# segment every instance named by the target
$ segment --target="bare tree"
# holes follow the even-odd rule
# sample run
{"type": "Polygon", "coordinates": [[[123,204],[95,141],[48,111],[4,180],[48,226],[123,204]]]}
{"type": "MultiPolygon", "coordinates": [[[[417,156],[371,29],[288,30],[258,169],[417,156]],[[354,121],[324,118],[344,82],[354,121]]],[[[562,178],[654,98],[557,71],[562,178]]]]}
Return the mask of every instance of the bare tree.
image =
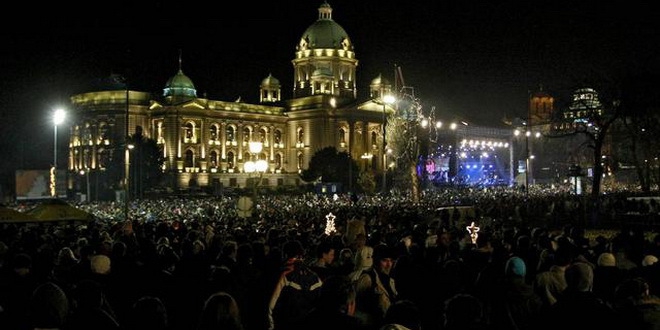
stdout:
{"type": "Polygon", "coordinates": [[[617,159],[618,163],[634,168],[641,190],[648,193],[653,185],[657,185],[659,179],[658,166],[658,157],[660,153],[660,140],[656,137],[660,136],[660,117],[658,113],[658,97],[656,91],[656,87],[648,83],[657,81],[658,77],[649,76],[631,78],[624,86],[622,96],[623,115],[621,120],[622,124],[618,132],[621,139],[615,139],[617,152],[621,156],[617,159]]]}
{"type": "MultiPolygon", "coordinates": [[[[591,151],[591,162],[593,167],[591,193],[592,198],[597,199],[601,191],[601,186],[604,170],[603,157],[603,151],[605,147],[609,148],[611,143],[609,133],[614,123],[622,116],[622,109],[620,99],[620,93],[611,92],[600,94],[593,87],[581,87],[574,90],[571,103],[554,119],[548,138],[565,138],[578,135],[584,136],[583,147],[591,151]]],[[[619,91],[615,88],[610,90],[619,91]]]]}
{"type": "Polygon", "coordinates": [[[397,166],[393,169],[397,181],[396,185],[399,189],[410,191],[411,197],[414,201],[419,201],[421,193],[420,181],[417,172],[417,164],[420,153],[423,153],[421,140],[423,137],[419,131],[420,124],[419,120],[423,117],[422,112],[422,107],[418,99],[414,97],[414,93],[408,93],[401,91],[397,99],[396,113],[389,117],[387,123],[388,139],[387,144],[389,149],[391,150],[390,155],[396,162],[397,166]]]}

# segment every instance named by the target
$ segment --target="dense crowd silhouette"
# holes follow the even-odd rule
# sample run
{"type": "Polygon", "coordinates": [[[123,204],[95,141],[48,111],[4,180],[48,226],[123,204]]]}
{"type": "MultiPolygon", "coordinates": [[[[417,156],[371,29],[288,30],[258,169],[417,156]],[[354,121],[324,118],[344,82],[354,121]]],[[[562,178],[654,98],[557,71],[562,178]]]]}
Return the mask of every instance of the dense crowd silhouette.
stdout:
{"type": "MultiPolygon", "coordinates": [[[[596,204],[584,197],[546,189],[526,194],[507,188],[475,189],[459,188],[425,193],[420,202],[414,202],[405,194],[366,196],[336,195],[260,196],[250,218],[240,218],[235,197],[182,198],[178,197],[131,201],[127,220],[124,205],[111,202],[82,203],[77,206],[94,214],[96,219],[85,223],[0,224],[0,329],[251,329],[553,329],[568,325],[660,329],[659,271],[660,235],[655,232],[659,209],[655,200],[633,201],[630,194],[607,194],[596,204]],[[335,214],[334,231],[326,231],[327,213],[335,214]],[[645,215],[644,222],[628,222],[628,215],[645,215]],[[466,227],[473,223],[480,228],[473,238],[466,227]]],[[[35,206],[26,202],[10,206],[23,211],[35,206]]]]}

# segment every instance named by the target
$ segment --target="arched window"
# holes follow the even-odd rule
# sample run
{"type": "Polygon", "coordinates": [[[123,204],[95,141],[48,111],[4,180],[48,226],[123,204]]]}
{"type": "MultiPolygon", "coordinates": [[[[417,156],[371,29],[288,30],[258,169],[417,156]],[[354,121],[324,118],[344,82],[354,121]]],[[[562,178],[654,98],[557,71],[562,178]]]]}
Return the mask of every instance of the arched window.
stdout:
{"type": "Polygon", "coordinates": [[[213,150],[212,150],[209,155],[209,159],[210,167],[215,168],[218,166],[218,155],[217,151],[213,150]]]}
{"type": "Polygon", "coordinates": [[[303,148],[304,146],[304,132],[303,128],[299,127],[297,130],[296,137],[296,148],[303,148]]]}
{"type": "Polygon", "coordinates": [[[233,169],[235,166],[235,157],[234,153],[230,151],[230,152],[227,153],[227,159],[228,167],[229,169],[233,169]]]}
{"type": "Polygon", "coordinates": [[[302,171],[303,167],[304,158],[302,153],[299,153],[297,157],[297,166],[300,171],[301,169],[302,171]]]}
{"type": "Polygon", "coordinates": [[[184,134],[185,142],[193,142],[194,134],[194,127],[193,123],[189,122],[185,124],[185,132],[184,134]]]}
{"type": "Polygon", "coordinates": [[[243,144],[246,145],[247,145],[248,142],[251,141],[251,129],[248,127],[244,127],[243,130],[243,144]]]}
{"type": "Polygon", "coordinates": [[[268,140],[267,129],[263,127],[259,129],[259,142],[261,142],[265,145],[263,146],[268,146],[268,140]]]}
{"type": "Polygon", "coordinates": [[[91,168],[91,149],[90,151],[89,147],[85,147],[85,148],[83,151],[83,163],[81,167],[86,168],[91,168]]]}
{"type": "Polygon", "coordinates": [[[109,145],[110,140],[108,127],[106,123],[101,123],[99,126],[99,140],[100,144],[107,145],[109,145]]]}
{"type": "Polygon", "coordinates": [[[90,128],[89,123],[87,123],[83,132],[84,136],[83,135],[83,140],[82,142],[86,145],[91,145],[93,142],[91,127],[90,128]]]}
{"type": "Polygon", "coordinates": [[[99,149],[97,152],[97,157],[98,167],[101,168],[106,168],[109,163],[109,154],[106,149],[99,149]]]}
{"type": "Polygon", "coordinates": [[[377,135],[375,131],[372,131],[371,134],[371,138],[372,148],[377,149],[378,146],[377,135]]]}
{"type": "Polygon", "coordinates": [[[279,153],[275,155],[275,169],[281,169],[282,165],[282,155],[279,153]]]}
{"type": "Polygon", "coordinates": [[[277,146],[282,143],[282,133],[279,129],[274,131],[274,142],[276,146],[277,146]]]}
{"type": "Polygon", "coordinates": [[[226,141],[225,143],[229,146],[234,146],[238,144],[238,142],[236,142],[236,127],[233,125],[229,125],[228,127],[227,125],[226,136],[226,141]]]}
{"type": "Polygon", "coordinates": [[[340,128],[339,131],[339,141],[341,146],[344,147],[346,143],[346,133],[344,129],[342,128],[340,128]]]}
{"type": "Polygon", "coordinates": [[[213,142],[217,141],[218,139],[218,126],[214,124],[210,126],[209,133],[209,140],[213,142]]]}
{"type": "Polygon", "coordinates": [[[159,144],[163,144],[164,142],[164,131],[163,122],[160,122],[160,120],[157,124],[157,143],[159,144]]]}
{"type": "Polygon", "coordinates": [[[227,142],[235,141],[234,140],[235,135],[234,132],[234,126],[227,126],[227,142]]]}
{"type": "Polygon", "coordinates": [[[193,151],[189,149],[190,150],[186,150],[185,155],[184,163],[184,167],[193,167],[194,161],[194,155],[193,151]]]}

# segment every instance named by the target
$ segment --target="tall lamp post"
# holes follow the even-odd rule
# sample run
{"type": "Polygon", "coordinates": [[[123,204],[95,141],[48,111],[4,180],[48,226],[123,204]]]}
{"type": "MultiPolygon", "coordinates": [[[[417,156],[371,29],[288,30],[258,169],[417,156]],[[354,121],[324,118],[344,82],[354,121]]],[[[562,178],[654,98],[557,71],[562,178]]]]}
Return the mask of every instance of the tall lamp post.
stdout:
{"type": "Polygon", "coordinates": [[[86,184],[86,202],[88,202],[88,204],[91,200],[90,188],[90,184],[89,175],[90,169],[81,169],[79,173],[84,176],[85,176],[86,184]]]}
{"type": "Polygon", "coordinates": [[[130,151],[134,148],[134,144],[127,144],[125,151],[125,176],[124,181],[125,179],[124,186],[125,190],[124,207],[124,212],[125,220],[129,220],[129,196],[130,192],[129,187],[130,171],[130,151]]]}
{"type": "Polygon", "coordinates": [[[53,114],[54,134],[54,157],[52,171],[53,172],[52,179],[51,193],[51,197],[56,198],[57,196],[56,182],[57,172],[57,138],[58,134],[57,131],[57,127],[64,122],[66,116],[66,112],[62,109],[56,109],[53,114]]]}
{"type": "Polygon", "coordinates": [[[261,183],[263,175],[266,171],[268,167],[268,162],[265,160],[258,159],[259,155],[263,149],[263,142],[249,142],[249,149],[252,156],[255,160],[250,160],[244,163],[244,171],[249,174],[257,172],[259,174],[257,180],[254,182],[252,184],[253,203],[256,202],[257,196],[257,188],[261,183]]]}
{"type": "MultiPolygon", "coordinates": [[[[525,123],[525,168],[524,172],[525,182],[525,195],[528,196],[530,183],[534,181],[531,177],[533,174],[531,167],[532,161],[535,157],[531,151],[530,138],[532,135],[536,138],[540,138],[542,133],[538,132],[532,133],[528,125],[530,123],[525,123]]],[[[514,132],[514,136],[518,136],[522,133],[517,128],[514,132]]]]}
{"type": "Polygon", "coordinates": [[[387,174],[387,154],[386,131],[387,121],[386,106],[394,103],[397,99],[393,96],[388,94],[383,96],[381,101],[383,106],[382,113],[382,130],[383,134],[382,153],[382,160],[383,164],[382,165],[383,172],[382,179],[382,193],[384,194],[386,193],[387,183],[386,172],[387,174]]]}
{"type": "MultiPolygon", "coordinates": [[[[525,155],[524,184],[525,184],[524,189],[525,195],[528,196],[529,186],[529,160],[530,156],[529,147],[529,137],[531,133],[525,125],[525,155]]],[[[519,129],[515,129],[517,130],[514,130],[514,136],[518,136],[522,133],[519,129]]]]}

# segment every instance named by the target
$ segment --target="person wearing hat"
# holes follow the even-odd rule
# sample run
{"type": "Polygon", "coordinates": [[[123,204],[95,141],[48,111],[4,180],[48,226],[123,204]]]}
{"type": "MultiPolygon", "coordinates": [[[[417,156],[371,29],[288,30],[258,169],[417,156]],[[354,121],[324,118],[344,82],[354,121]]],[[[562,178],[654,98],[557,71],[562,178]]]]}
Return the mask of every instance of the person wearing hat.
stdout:
{"type": "Polygon", "coordinates": [[[598,256],[594,271],[594,277],[592,290],[599,298],[611,301],[614,297],[615,289],[618,284],[628,277],[628,272],[616,266],[616,258],[614,254],[607,252],[603,252],[598,256]]]}
{"type": "Polygon", "coordinates": [[[517,256],[511,256],[506,261],[503,268],[504,277],[497,281],[495,287],[490,295],[481,300],[484,303],[486,314],[494,329],[516,329],[520,330],[540,328],[539,317],[542,313],[543,303],[540,296],[534,292],[533,286],[526,281],[527,270],[525,260],[517,256]]]}
{"type": "Polygon", "coordinates": [[[314,307],[319,298],[323,282],[319,276],[304,262],[305,250],[301,242],[295,239],[285,242],[282,246],[282,255],[285,264],[269,300],[267,312],[267,329],[272,330],[277,330],[296,329],[295,325],[300,322],[304,316],[314,307]]]}
{"type": "Polygon", "coordinates": [[[594,277],[593,266],[583,262],[573,262],[565,270],[566,289],[561,293],[557,302],[548,311],[541,320],[541,324],[545,325],[547,329],[556,329],[566,327],[576,329],[619,329],[623,328],[620,317],[610,305],[604,300],[595,295],[592,290],[594,277]]]}
{"type": "Polygon", "coordinates": [[[356,315],[367,329],[377,329],[381,324],[388,309],[397,299],[398,294],[396,289],[395,280],[390,275],[396,259],[396,254],[393,248],[385,244],[379,244],[373,248],[373,266],[365,271],[358,277],[357,284],[356,315]]]}

